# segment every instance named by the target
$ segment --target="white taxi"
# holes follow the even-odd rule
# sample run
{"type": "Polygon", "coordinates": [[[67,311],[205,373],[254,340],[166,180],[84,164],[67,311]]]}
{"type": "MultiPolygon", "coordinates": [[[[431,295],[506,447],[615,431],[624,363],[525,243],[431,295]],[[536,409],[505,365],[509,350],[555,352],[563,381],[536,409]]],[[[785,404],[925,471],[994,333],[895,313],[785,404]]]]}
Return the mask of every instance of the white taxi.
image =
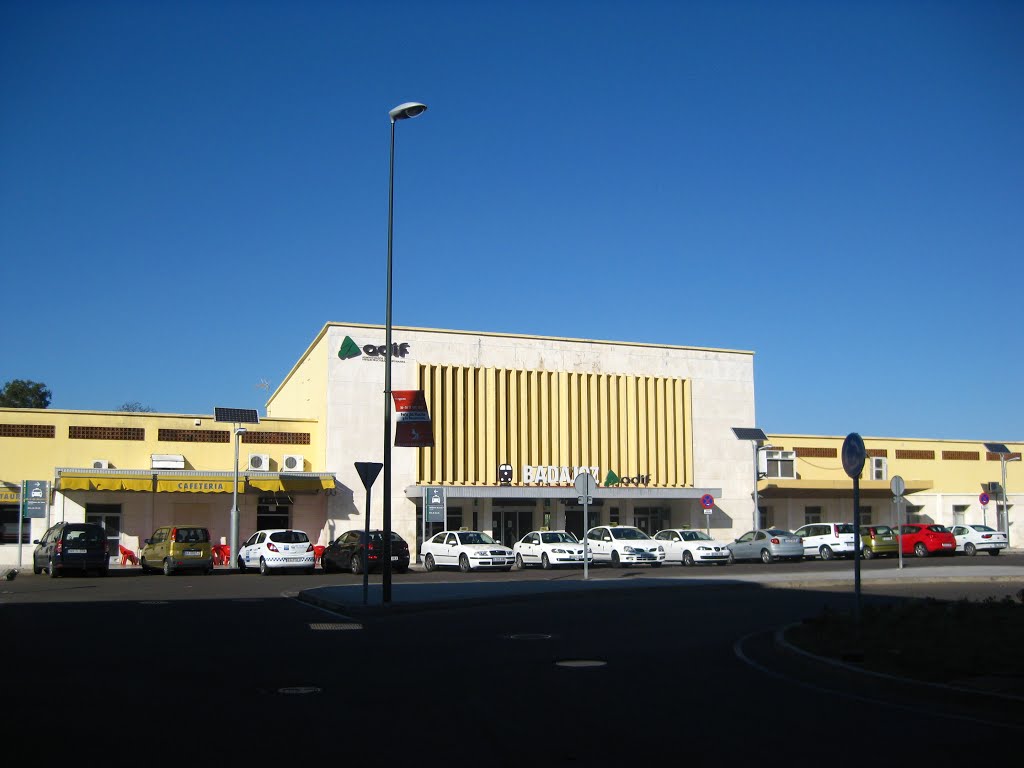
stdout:
{"type": "MultiPolygon", "coordinates": [[[[513,545],[516,565],[519,569],[538,565],[545,569],[549,569],[562,565],[582,565],[584,561],[584,547],[571,532],[561,530],[557,531],[539,530],[527,534],[513,545]]],[[[593,552],[587,551],[587,562],[593,562],[593,552]]]]}
{"type": "Polygon", "coordinates": [[[587,532],[587,545],[593,553],[594,563],[606,562],[616,567],[621,567],[639,563],[649,564],[653,567],[660,567],[666,558],[665,547],[637,527],[612,525],[595,527],[587,532]]]}
{"type": "Polygon", "coordinates": [[[728,542],[715,539],[703,531],[690,529],[666,529],[656,533],[653,538],[666,548],[666,561],[672,563],[681,563],[686,566],[702,563],[710,563],[727,564],[729,559],[728,542]]]}
{"type": "Polygon", "coordinates": [[[240,546],[236,564],[240,572],[258,568],[261,575],[267,575],[274,571],[295,570],[303,570],[307,573],[313,573],[315,565],[315,554],[313,545],[305,531],[290,529],[263,529],[255,532],[240,546]]]}
{"type": "Polygon", "coordinates": [[[480,569],[496,569],[510,571],[515,561],[514,550],[497,542],[488,534],[480,531],[458,530],[460,531],[442,531],[424,542],[422,546],[422,557],[425,571],[433,571],[439,567],[457,567],[464,572],[480,569]]]}

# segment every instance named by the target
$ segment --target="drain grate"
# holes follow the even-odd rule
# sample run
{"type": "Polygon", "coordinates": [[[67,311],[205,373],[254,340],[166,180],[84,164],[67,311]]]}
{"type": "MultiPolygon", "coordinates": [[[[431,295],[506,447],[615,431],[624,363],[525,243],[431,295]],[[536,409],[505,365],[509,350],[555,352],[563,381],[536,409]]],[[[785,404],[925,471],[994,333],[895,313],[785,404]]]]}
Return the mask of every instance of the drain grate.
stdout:
{"type": "Polygon", "coordinates": [[[329,631],[360,630],[364,627],[358,623],[312,623],[308,625],[312,630],[329,631]]]}

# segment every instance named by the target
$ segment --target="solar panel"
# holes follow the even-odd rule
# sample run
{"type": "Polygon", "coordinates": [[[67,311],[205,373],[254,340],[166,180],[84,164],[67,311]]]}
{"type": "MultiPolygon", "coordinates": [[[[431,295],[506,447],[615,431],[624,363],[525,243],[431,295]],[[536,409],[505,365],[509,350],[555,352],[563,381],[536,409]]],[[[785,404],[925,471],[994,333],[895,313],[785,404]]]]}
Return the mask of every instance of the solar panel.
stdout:
{"type": "Polygon", "coordinates": [[[741,440],[759,440],[763,441],[767,440],[767,437],[761,429],[755,428],[744,428],[734,427],[733,430],[737,438],[741,440]]]}
{"type": "Polygon", "coordinates": [[[258,424],[259,420],[258,411],[254,409],[229,408],[215,407],[215,422],[224,422],[246,424],[258,424]]]}
{"type": "Polygon", "coordinates": [[[1011,452],[1005,444],[997,443],[983,443],[988,452],[999,454],[1009,454],[1011,452]]]}

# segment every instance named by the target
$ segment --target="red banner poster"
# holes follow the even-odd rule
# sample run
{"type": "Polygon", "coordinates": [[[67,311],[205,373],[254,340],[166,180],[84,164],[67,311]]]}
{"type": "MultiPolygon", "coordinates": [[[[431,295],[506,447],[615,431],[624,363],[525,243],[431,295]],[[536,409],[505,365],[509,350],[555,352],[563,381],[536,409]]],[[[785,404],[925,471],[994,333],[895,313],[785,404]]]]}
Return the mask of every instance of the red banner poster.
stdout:
{"type": "Polygon", "coordinates": [[[423,391],[413,390],[406,391],[391,391],[397,416],[397,420],[394,443],[395,447],[430,447],[434,445],[432,430],[432,426],[423,391]]]}

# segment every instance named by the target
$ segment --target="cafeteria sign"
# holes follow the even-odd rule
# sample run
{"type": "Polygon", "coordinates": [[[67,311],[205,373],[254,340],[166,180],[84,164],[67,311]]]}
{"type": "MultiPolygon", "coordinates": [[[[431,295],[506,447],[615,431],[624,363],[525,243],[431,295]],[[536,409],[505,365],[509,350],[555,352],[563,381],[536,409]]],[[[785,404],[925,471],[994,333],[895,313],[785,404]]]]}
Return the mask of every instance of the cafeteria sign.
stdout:
{"type": "Polygon", "coordinates": [[[397,416],[397,420],[394,445],[398,447],[432,447],[434,443],[432,431],[432,426],[423,391],[418,390],[392,391],[397,416]]]}

